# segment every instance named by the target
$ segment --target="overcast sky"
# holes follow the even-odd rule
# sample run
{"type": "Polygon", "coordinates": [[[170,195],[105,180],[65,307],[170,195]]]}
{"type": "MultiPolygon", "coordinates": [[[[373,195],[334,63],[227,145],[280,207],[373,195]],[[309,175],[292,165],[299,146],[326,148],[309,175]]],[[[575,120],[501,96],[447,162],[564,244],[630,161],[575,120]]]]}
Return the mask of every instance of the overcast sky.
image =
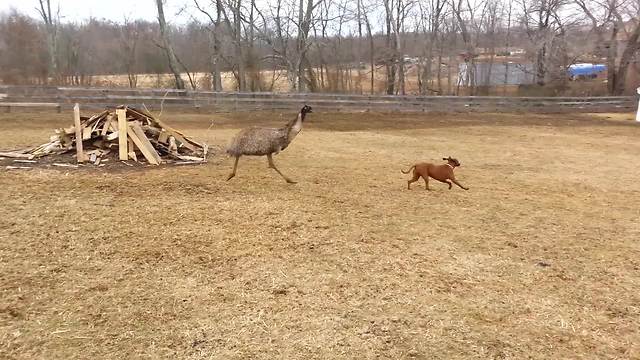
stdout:
{"type": "MultiPolygon", "coordinates": [[[[51,0],[52,6],[59,3],[61,16],[63,22],[73,22],[85,20],[91,17],[102,19],[103,18],[120,22],[125,17],[132,19],[142,19],[155,21],[157,10],[155,6],[155,0],[51,0]]],[[[197,13],[190,8],[187,12],[179,11],[187,5],[191,5],[192,1],[182,0],[166,0],[165,11],[165,16],[169,22],[180,23],[188,22],[191,18],[191,14],[197,13]]],[[[5,12],[12,8],[34,17],[39,17],[36,7],[39,7],[39,0],[0,0],[0,12],[5,12]]]]}

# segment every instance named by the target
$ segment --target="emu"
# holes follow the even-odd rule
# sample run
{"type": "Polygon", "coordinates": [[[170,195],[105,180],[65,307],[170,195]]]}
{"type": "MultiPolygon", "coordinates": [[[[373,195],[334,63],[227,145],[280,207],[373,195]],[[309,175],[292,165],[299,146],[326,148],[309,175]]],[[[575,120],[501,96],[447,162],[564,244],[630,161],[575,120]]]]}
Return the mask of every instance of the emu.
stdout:
{"type": "Polygon", "coordinates": [[[296,118],[290,121],[283,127],[277,128],[251,127],[240,131],[231,142],[227,149],[227,153],[235,158],[235,160],[232,173],[227,177],[227,181],[235,176],[239,159],[242,155],[251,156],[267,156],[269,168],[273,169],[288,183],[292,184],[296,183],[280,172],[273,162],[272,155],[278,153],[286,148],[302,129],[303,123],[307,114],[313,112],[310,106],[304,105],[298,114],[296,118]]]}

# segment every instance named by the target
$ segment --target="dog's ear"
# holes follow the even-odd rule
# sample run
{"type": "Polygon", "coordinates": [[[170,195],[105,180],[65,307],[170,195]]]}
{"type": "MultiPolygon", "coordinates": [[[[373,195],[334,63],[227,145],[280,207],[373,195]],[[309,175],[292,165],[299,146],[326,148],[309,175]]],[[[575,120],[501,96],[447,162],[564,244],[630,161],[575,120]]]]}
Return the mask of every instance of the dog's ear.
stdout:
{"type": "Polygon", "coordinates": [[[446,158],[442,158],[442,160],[449,160],[446,158]]]}

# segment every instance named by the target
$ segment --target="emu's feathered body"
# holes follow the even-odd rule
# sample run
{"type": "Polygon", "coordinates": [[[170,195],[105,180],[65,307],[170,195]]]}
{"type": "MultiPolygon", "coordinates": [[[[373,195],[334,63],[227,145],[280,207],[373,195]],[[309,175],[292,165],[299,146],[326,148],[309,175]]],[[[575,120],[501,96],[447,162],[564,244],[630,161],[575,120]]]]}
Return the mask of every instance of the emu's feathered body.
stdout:
{"type": "Polygon", "coordinates": [[[272,168],[276,171],[289,183],[294,183],[278,170],[273,162],[272,155],[278,153],[286,148],[302,129],[302,125],[304,121],[306,114],[312,112],[311,107],[305,105],[301,110],[296,118],[288,122],[284,127],[278,128],[252,127],[240,131],[232,140],[227,149],[227,153],[235,158],[234,167],[232,173],[228,176],[227,180],[232,179],[235,175],[239,158],[244,155],[253,156],[267,156],[270,168],[272,168]]]}
{"type": "Polygon", "coordinates": [[[285,149],[300,131],[302,126],[302,121],[300,113],[297,118],[290,122],[286,126],[279,128],[251,127],[239,132],[231,142],[227,149],[227,153],[232,156],[239,156],[243,155],[256,156],[263,156],[269,154],[276,154],[285,149]]]}

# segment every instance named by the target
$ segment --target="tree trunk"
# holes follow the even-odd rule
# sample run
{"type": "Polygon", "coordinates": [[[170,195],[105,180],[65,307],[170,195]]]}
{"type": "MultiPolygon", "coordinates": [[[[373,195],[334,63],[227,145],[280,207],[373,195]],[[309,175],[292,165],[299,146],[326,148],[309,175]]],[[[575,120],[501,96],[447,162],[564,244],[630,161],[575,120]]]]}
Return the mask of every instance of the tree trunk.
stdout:
{"type": "Polygon", "coordinates": [[[213,31],[210,36],[211,37],[210,41],[212,42],[211,48],[210,61],[211,85],[212,91],[222,91],[222,84],[220,68],[220,45],[217,33],[218,25],[216,25],[213,31]]]}
{"type": "Polygon", "coordinates": [[[629,36],[626,47],[621,57],[618,68],[615,75],[615,83],[613,89],[613,95],[620,95],[624,93],[628,68],[636,53],[640,48],[640,23],[637,23],[633,32],[629,36]]]}
{"type": "Polygon", "coordinates": [[[243,50],[242,35],[242,31],[241,6],[242,0],[236,0],[235,5],[237,6],[233,9],[234,15],[234,26],[235,48],[236,65],[237,71],[238,91],[246,91],[246,72],[245,55],[243,50]]]}
{"type": "MultiPolygon", "coordinates": [[[[57,40],[58,36],[57,31],[57,25],[52,13],[50,0],[39,0],[40,8],[38,10],[45,24],[47,35],[47,45],[49,60],[50,75],[53,79],[54,83],[58,83],[60,80],[57,51],[57,40]]],[[[47,83],[49,82],[47,78],[47,83]]]]}
{"type": "Polygon", "coordinates": [[[367,30],[367,36],[369,40],[370,50],[370,71],[371,69],[370,77],[370,93],[372,96],[375,92],[375,55],[374,53],[375,45],[373,36],[370,22],[366,13],[366,11],[362,12],[367,30]]]}
{"type": "Polygon", "coordinates": [[[394,39],[396,39],[392,36],[393,28],[393,13],[388,0],[384,0],[386,16],[386,28],[387,32],[386,37],[386,42],[387,48],[391,53],[390,59],[385,59],[386,73],[386,94],[391,95],[395,94],[395,87],[396,67],[395,65],[398,60],[397,58],[396,47],[394,43],[394,39]]]}
{"type": "Polygon", "coordinates": [[[536,83],[541,86],[545,86],[546,70],[545,62],[546,58],[546,43],[543,43],[541,48],[537,51],[536,58],[536,83]]]}
{"type": "Polygon", "coordinates": [[[179,65],[168,35],[167,31],[167,27],[164,14],[163,5],[163,0],[156,0],[157,7],[158,13],[158,20],[162,39],[163,43],[163,49],[168,59],[170,69],[173,74],[175,78],[175,85],[177,89],[184,89],[185,85],[183,80],[180,75],[179,69],[179,65]]]}

